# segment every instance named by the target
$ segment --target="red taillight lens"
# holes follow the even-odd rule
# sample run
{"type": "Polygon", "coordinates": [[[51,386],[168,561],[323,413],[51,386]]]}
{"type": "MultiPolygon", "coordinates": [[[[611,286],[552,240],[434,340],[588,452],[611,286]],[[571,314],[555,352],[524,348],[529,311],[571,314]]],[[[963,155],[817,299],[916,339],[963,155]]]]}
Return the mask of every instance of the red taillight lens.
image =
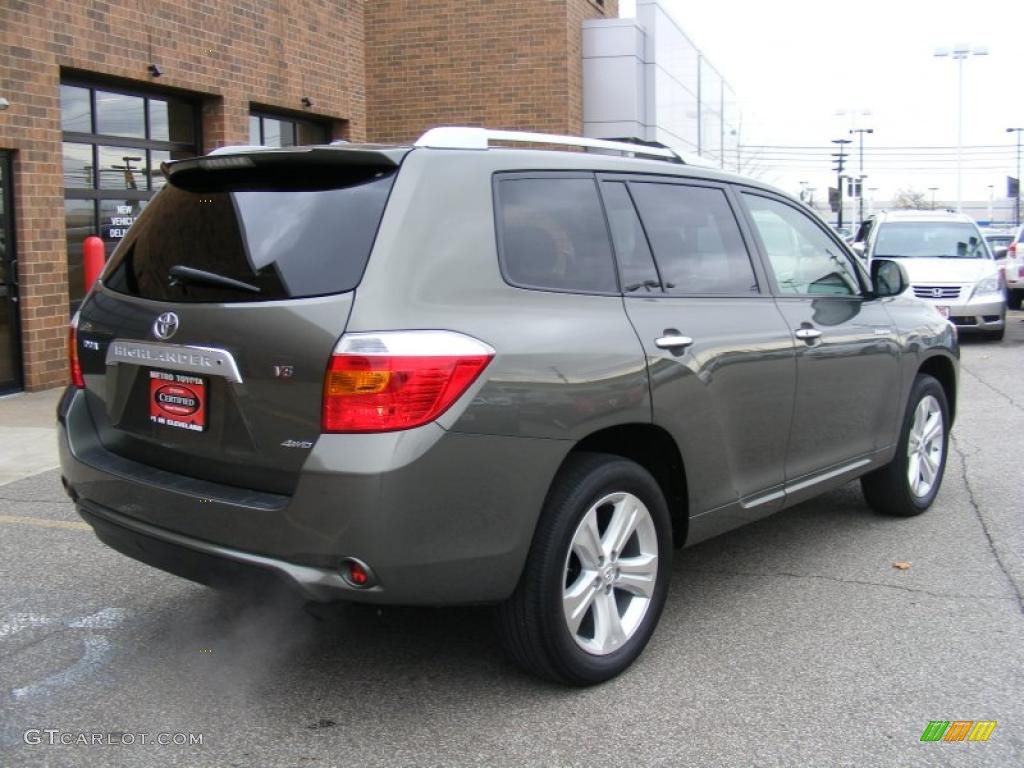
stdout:
{"type": "Polygon", "coordinates": [[[76,314],[69,325],[68,334],[68,351],[70,378],[71,385],[80,389],[84,389],[85,385],[78,355],[77,342],[78,315],[76,314]]]}
{"type": "Polygon", "coordinates": [[[494,351],[475,339],[444,331],[411,331],[373,334],[354,334],[343,337],[329,363],[324,382],[322,426],[324,432],[378,432],[408,429],[429,423],[446,411],[477,378],[493,357],[494,351]],[[421,354],[405,354],[414,350],[421,354]]]}
{"type": "Polygon", "coordinates": [[[1007,252],[1007,256],[1011,258],[1015,258],[1016,251],[1017,247],[1017,243],[1011,243],[1008,247],[1007,252]]]}

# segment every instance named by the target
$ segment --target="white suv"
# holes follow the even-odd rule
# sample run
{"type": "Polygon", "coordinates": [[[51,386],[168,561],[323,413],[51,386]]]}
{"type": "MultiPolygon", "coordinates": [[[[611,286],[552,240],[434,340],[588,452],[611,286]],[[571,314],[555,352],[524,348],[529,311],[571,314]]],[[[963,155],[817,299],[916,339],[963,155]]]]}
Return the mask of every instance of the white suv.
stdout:
{"type": "Polygon", "coordinates": [[[1004,279],[976,223],[964,214],[947,211],[892,211],[878,214],[859,234],[866,235],[866,243],[861,247],[869,262],[875,258],[897,259],[906,268],[914,295],[933,304],[960,329],[979,331],[995,339],[1001,339],[1005,331],[1006,299],[1004,279]]]}
{"type": "Polygon", "coordinates": [[[1005,262],[1005,279],[1009,304],[1012,309],[1021,309],[1024,296],[1024,226],[1020,226],[1017,230],[1013,240],[1007,250],[1005,262]]]}

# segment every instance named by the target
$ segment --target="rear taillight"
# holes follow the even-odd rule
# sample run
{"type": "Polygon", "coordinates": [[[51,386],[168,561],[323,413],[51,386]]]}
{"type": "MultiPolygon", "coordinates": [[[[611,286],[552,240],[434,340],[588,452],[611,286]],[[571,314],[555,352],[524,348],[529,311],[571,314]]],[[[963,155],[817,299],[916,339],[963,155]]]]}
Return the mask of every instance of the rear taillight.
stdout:
{"type": "Polygon", "coordinates": [[[338,343],[328,365],[324,381],[322,428],[324,432],[378,432],[408,429],[431,422],[445,412],[472,384],[494,356],[494,350],[479,340],[450,331],[399,331],[391,332],[345,334],[338,343]]]}
{"type": "Polygon", "coordinates": [[[85,385],[82,373],[78,354],[77,343],[77,333],[79,318],[78,312],[73,317],[69,325],[68,334],[68,353],[70,377],[70,382],[72,386],[80,389],[84,389],[85,385]]]}
{"type": "Polygon", "coordinates": [[[1007,256],[1010,258],[1015,258],[1017,246],[1016,242],[1009,244],[1007,251],[1007,256]]]}

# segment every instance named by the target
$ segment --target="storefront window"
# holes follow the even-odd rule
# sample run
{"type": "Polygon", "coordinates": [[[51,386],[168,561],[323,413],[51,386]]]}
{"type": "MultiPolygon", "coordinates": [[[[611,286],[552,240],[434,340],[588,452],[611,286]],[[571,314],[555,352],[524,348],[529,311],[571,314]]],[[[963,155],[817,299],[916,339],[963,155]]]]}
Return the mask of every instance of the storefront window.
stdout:
{"type": "Polygon", "coordinates": [[[249,127],[250,143],[256,145],[262,145],[270,147],[283,147],[300,145],[325,144],[329,142],[329,130],[326,124],[318,121],[280,116],[254,112],[250,117],[249,127]]]}
{"type": "Polygon", "coordinates": [[[145,138],[145,117],[144,98],[97,90],[95,94],[96,116],[96,132],[100,134],[141,138],[145,138]]]}
{"type": "Polygon", "coordinates": [[[94,202],[90,200],[65,199],[65,208],[66,236],[67,242],[69,293],[72,306],[77,307],[84,295],[82,263],[82,243],[88,235],[97,233],[95,217],[94,202]]]}
{"type": "Polygon", "coordinates": [[[152,195],[164,185],[160,163],[200,155],[196,105],[186,99],[120,91],[108,87],[94,88],[86,83],[73,82],[61,84],[61,120],[64,133],[63,162],[70,309],[74,313],[83,298],[82,245],[88,235],[97,235],[103,238],[108,257],[152,195]]]}
{"type": "Polygon", "coordinates": [[[81,143],[63,142],[63,183],[65,188],[86,188],[90,189],[94,187],[94,168],[93,145],[81,143]]]}
{"type": "Polygon", "coordinates": [[[61,118],[62,130],[87,133],[92,133],[92,119],[90,89],[66,85],[62,85],[60,89],[61,105],[61,118]]]}

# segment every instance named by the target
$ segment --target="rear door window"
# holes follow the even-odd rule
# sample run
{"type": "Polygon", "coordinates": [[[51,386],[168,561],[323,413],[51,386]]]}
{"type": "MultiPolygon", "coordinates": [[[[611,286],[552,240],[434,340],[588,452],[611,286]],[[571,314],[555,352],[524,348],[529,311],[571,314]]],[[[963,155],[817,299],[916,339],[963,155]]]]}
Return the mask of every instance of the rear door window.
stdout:
{"type": "Polygon", "coordinates": [[[496,213],[500,262],[503,275],[507,282],[518,287],[564,292],[618,294],[618,288],[607,225],[593,176],[499,176],[496,181],[496,213]]]}
{"type": "Polygon", "coordinates": [[[629,184],[666,293],[681,295],[749,295],[758,293],[758,286],[751,262],[737,222],[724,191],[720,188],[651,182],[637,182],[629,184]]]}
{"type": "Polygon", "coordinates": [[[291,299],[348,292],[356,287],[365,268],[395,175],[395,172],[358,175],[332,188],[318,182],[307,190],[293,178],[284,185],[269,176],[234,180],[229,188],[218,189],[215,183],[197,192],[168,184],[146,207],[112,257],[104,276],[104,284],[114,291],[150,299],[174,302],[235,302],[291,299]],[[197,279],[196,272],[211,274],[248,286],[244,288],[224,281],[197,279]]]}
{"type": "Polygon", "coordinates": [[[625,182],[603,182],[602,190],[616,256],[623,293],[661,291],[660,279],[646,237],[625,182]]]}

